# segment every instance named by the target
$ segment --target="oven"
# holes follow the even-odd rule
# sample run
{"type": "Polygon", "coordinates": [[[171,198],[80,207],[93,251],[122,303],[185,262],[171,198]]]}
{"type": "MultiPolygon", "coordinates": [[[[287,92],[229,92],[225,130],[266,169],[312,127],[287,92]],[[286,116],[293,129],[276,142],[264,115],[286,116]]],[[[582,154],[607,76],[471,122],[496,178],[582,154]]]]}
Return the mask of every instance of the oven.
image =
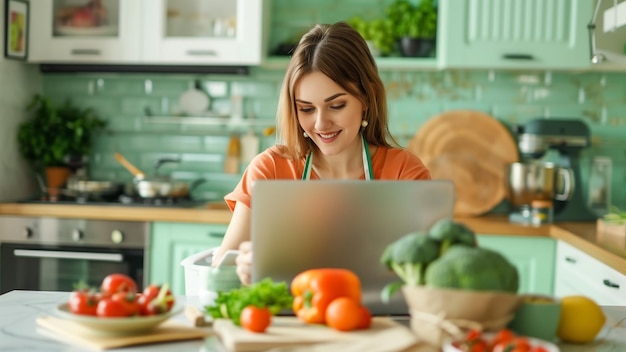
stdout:
{"type": "Polygon", "coordinates": [[[98,287],[105,276],[112,273],[123,273],[135,279],[139,287],[143,287],[147,278],[145,250],[149,234],[149,222],[68,219],[43,217],[0,216],[0,294],[13,290],[72,291],[78,283],[84,283],[92,287],[98,287]]]}

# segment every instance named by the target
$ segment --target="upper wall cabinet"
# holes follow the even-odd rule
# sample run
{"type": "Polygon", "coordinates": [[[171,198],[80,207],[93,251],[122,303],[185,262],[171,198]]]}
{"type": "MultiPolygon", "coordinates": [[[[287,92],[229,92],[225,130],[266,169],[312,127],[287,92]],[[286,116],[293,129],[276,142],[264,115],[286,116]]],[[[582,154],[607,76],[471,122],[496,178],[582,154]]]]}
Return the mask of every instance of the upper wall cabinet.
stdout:
{"type": "Polygon", "coordinates": [[[151,19],[143,24],[142,61],[147,63],[214,64],[255,65],[261,63],[263,51],[262,46],[263,0],[147,0],[142,18],[151,19]]]}
{"type": "Polygon", "coordinates": [[[263,51],[263,9],[265,0],[42,0],[31,2],[32,11],[30,61],[38,63],[121,64],[190,65],[254,65],[260,63],[263,51]]]}
{"type": "Polygon", "coordinates": [[[31,42],[29,46],[29,61],[38,63],[42,62],[55,63],[67,62],[78,63],[104,63],[111,62],[124,63],[137,62],[140,57],[140,48],[139,44],[141,40],[138,20],[141,16],[141,2],[136,0],[132,1],[114,0],[39,0],[30,2],[32,17],[30,22],[31,30],[31,42]]]}
{"type": "Polygon", "coordinates": [[[549,69],[586,68],[590,66],[590,51],[587,25],[592,18],[593,2],[586,0],[463,0],[459,1],[440,1],[439,35],[443,35],[444,40],[439,40],[438,56],[439,64],[448,68],[528,68],[549,69]]]}

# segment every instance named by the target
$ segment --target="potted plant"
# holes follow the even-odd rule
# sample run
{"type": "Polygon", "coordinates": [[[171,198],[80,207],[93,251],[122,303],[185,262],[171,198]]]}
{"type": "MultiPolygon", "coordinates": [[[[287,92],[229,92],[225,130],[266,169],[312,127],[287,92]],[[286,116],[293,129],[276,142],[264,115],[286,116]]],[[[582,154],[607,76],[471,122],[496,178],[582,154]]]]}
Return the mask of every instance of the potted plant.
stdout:
{"type": "Polygon", "coordinates": [[[23,157],[39,172],[45,171],[48,188],[54,190],[64,184],[71,173],[67,162],[73,157],[83,157],[88,155],[92,147],[94,133],[106,126],[106,121],[99,118],[91,108],[82,108],[75,105],[69,100],[57,106],[52,103],[49,98],[36,94],[26,108],[28,112],[32,113],[32,118],[19,126],[18,139],[19,150],[23,157]]]}
{"type": "Polygon", "coordinates": [[[398,42],[399,48],[403,56],[418,57],[423,57],[430,56],[435,46],[437,27],[437,9],[432,0],[421,0],[419,4],[415,5],[407,0],[396,0],[387,7],[386,10],[388,20],[395,25],[393,31],[394,36],[398,42]]]}

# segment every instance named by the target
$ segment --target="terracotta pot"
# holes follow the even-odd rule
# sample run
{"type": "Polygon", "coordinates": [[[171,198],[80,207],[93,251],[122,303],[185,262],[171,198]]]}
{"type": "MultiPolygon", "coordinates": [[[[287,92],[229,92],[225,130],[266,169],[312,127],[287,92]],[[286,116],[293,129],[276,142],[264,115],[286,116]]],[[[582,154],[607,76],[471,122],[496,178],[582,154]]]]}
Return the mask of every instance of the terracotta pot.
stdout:
{"type": "Polygon", "coordinates": [[[60,192],[60,188],[65,184],[71,174],[71,170],[67,167],[57,166],[51,167],[46,167],[45,172],[46,176],[47,190],[50,200],[57,200],[60,192]]]}

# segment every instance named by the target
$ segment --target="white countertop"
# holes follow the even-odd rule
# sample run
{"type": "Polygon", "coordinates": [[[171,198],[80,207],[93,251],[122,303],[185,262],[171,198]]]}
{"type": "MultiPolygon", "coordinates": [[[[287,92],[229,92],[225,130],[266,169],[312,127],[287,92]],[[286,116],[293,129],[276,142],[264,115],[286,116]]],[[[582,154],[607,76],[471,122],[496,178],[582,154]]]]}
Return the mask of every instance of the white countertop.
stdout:
{"type": "MultiPolygon", "coordinates": [[[[89,351],[80,347],[60,342],[49,335],[47,331],[36,326],[36,318],[43,315],[54,315],[55,307],[66,300],[70,294],[66,292],[22,291],[12,291],[0,296],[0,351],[44,351],[49,352],[62,351],[66,352],[89,351]]],[[[603,307],[607,317],[607,323],[594,343],[583,345],[560,345],[562,352],[621,352],[626,351],[626,307],[603,307]]],[[[179,342],[164,343],[107,350],[129,352],[160,351],[192,352],[225,351],[213,336],[203,340],[195,340],[179,342]]],[[[178,301],[191,304],[197,304],[197,299],[193,297],[177,297],[178,301]]],[[[182,314],[174,318],[186,322],[182,314]]],[[[421,347],[415,351],[423,351],[421,347]]]]}

